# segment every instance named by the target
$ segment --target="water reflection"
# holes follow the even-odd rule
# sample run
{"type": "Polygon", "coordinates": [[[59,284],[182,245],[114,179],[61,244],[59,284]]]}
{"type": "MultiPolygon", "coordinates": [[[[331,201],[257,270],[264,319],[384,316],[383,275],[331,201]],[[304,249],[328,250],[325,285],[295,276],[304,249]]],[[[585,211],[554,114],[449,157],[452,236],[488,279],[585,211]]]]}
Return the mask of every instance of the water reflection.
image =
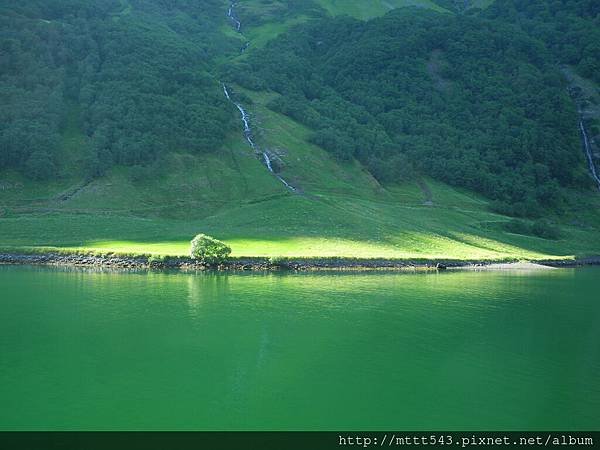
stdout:
{"type": "Polygon", "coordinates": [[[503,428],[598,428],[600,403],[600,305],[597,300],[598,269],[533,272],[454,272],[431,274],[333,273],[306,274],[131,272],[78,268],[0,267],[0,351],[2,366],[0,373],[0,428],[103,429],[264,429],[437,428],[458,429],[503,428]]]}
{"type": "Polygon", "coordinates": [[[202,308],[208,303],[218,301],[229,296],[229,277],[226,275],[222,275],[211,273],[199,273],[197,274],[189,274],[183,275],[187,283],[188,292],[187,299],[190,315],[195,317],[202,312],[202,308]]]}

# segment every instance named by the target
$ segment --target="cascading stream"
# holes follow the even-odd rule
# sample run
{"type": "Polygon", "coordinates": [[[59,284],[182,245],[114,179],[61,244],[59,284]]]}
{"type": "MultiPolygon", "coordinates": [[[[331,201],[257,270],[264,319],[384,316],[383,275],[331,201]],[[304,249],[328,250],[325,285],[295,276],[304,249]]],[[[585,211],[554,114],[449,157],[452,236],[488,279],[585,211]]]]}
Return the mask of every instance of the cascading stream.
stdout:
{"type": "Polygon", "coordinates": [[[587,134],[582,119],[579,123],[581,133],[583,137],[584,145],[589,165],[590,171],[597,184],[600,190],[600,178],[598,175],[595,164],[594,165],[593,155],[587,134]]]}
{"type": "Polygon", "coordinates": [[[262,155],[263,160],[265,165],[270,172],[291,191],[296,191],[296,189],[287,182],[273,170],[271,160],[267,152],[264,152],[258,149],[252,138],[252,131],[250,125],[250,119],[248,114],[243,107],[232,99],[228,91],[227,87],[223,82],[223,90],[226,98],[236,106],[240,113],[244,128],[244,136],[251,147],[257,155],[262,155]]]}
{"type": "MultiPolygon", "coordinates": [[[[223,83],[223,90],[226,97],[230,102],[234,104],[241,114],[241,119],[244,126],[244,136],[251,147],[257,155],[262,155],[263,162],[269,171],[291,191],[296,191],[296,189],[287,182],[273,170],[272,163],[268,153],[258,149],[252,138],[252,131],[250,125],[250,118],[243,106],[232,99],[225,84],[223,83]]],[[[232,2],[228,10],[227,16],[233,23],[236,31],[241,33],[241,23],[235,14],[235,10],[236,2],[232,2]]],[[[249,40],[241,50],[242,54],[250,45],[249,40]]]]}
{"type": "Polygon", "coordinates": [[[227,16],[233,23],[236,29],[236,31],[240,32],[241,28],[241,22],[236,18],[234,10],[236,3],[234,2],[229,7],[227,16]]]}
{"type": "MultiPolygon", "coordinates": [[[[241,23],[240,21],[235,14],[235,8],[237,4],[236,1],[229,6],[227,16],[233,24],[237,32],[241,34],[241,23]]],[[[250,45],[250,41],[246,41],[243,47],[241,47],[240,52],[243,53],[248,49],[250,45]]]]}

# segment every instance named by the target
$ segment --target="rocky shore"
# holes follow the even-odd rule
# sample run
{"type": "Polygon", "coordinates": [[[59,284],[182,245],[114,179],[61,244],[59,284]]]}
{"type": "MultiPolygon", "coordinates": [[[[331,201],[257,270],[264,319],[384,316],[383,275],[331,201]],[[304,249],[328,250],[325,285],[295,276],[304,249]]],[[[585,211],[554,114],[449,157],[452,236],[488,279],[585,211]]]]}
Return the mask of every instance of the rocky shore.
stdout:
{"type": "MultiPolygon", "coordinates": [[[[125,269],[192,270],[244,271],[249,270],[260,271],[283,270],[302,271],[321,270],[440,270],[460,268],[497,267],[507,269],[520,267],[518,261],[507,261],[501,264],[495,261],[423,260],[371,259],[333,258],[233,258],[223,264],[211,266],[186,257],[126,256],[51,253],[29,254],[0,253],[0,264],[25,265],[80,266],[125,269]]],[[[532,261],[531,266],[572,267],[587,265],[600,265],[600,257],[573,260],[532,261]]]]}

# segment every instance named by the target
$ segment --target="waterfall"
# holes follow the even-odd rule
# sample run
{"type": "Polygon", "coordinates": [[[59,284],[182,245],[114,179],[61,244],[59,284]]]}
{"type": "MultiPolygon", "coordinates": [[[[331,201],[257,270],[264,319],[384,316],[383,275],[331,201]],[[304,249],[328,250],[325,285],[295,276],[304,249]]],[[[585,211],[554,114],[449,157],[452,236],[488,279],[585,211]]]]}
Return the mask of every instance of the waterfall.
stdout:
{"type": "Polygon", "coordinates": [[[240,32],[241,28],[241,23],[236,17],[234,13],[234,9],[236,5],[236,3],[235,2],[230,5],[230,6],[228,10],[227,16],[234,24],[237,32],[240,32]]]}
{"type": "Polygon", "coordinates": [[[598,175],[595,164],[593,159],[593,155],[586,131],[582,119],[579,123],[581,132],[583,137],[584,145],[589,165],[590,171],[597,184],[600,190],[600,178],[598,175]]]}
{"type": "Polygon", "coordinates": [[[274,174],[287,188],[293,191],[296,191],[296,189],[285,181],[282,177],[275,173],[272,167],[271,161],[269,156],[267,152],[262,152],[263,157],[265,164],[270,172],[274,174]]]}
{"type": "Polygon", "coordinates": [[[246,139],[252,148],[255,149],[255,144],[252,139],[251,130],[249,124],[249,117],[247,113],[243,108],[242,106],[236,103],[234,103],[236,107],[237,107],[241,114],[241,118],[244,124],[244,135],[246,139]]]}
{"type": "Polygon", "coordinates": [[[244,136],[249,144],[256,154],[262,155],[264,163],[268,170],[283,184],[292,191],[296,191],[296,189],[287,182],[273,170],[271,160],[267,152],[261,151],[258,149],[252,138],[252,131],[250,125],[250,117],[242,105],[232,100],[226,85],[222,83],[224,94],[228,100],[236,106],[240,113],[243,124],[243,128],[244,136]]]}
{"type": "MultiPolygon", "coordinates": [[[[249,114],[245,110],[242,105],[234,101],[231,97],[226,85],[222,83],[224,94],[229,101],[234,104],[240,113],[244,128],[244,136],[248,143],[257,155],[262,155],[263,162],[269,171],[292,192],[297,190],[287,182],[273,170],[271,160],[267,152],[261,151],[259,150],[253,140],[249,114]]],[[[234,9],[237,3],[233,1],[228,8],[227,16],[234,24],[237,32],[241,32],[241,22],[236,17],[234,9]]],[[[250,41],[247,41],[241,51],[242,53],[246,51],[250,45],[250,41]]]]}
{"type": "Polygon", "coordinates": [[[244,135],[246,139],[252,148],[255,149],[255,145],[252,139],[251,131],[249,123],[249,116],[245,110],[240,104],[235,102],[232,100],[225,84],[223,84],[223,90],[226,97],[231,102],[236,106],[239,111],[241,115],[241,119],[244,125],[244,135]]]}
{"type": "Polygon", "coordinates": [[[295,188],[286,182],[281,176],[277,175],[275,175],[277,179],[281,182],[289,189],[294,192],[296,192],[296,188],[295,188]]]}
{"type": "Polygon", "coordinates": [[[263,152],[263,156],[265,163],[267,167],[270,172],[274,173],[274,171],[273,171],[270,159],[267,153],[263,152]]]}

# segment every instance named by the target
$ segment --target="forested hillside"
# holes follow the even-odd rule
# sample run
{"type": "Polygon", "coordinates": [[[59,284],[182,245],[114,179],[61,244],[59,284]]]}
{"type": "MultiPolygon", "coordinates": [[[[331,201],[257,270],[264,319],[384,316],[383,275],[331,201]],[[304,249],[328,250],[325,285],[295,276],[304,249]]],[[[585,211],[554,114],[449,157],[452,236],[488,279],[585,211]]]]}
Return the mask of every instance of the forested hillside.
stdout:
{"type": "Polygon", "coordinates": [[[545,43],[559,63],[574,65],[582,76],[600,82],[600,2],[593,0],[556,0],[552,1],[540,0],[521,1],[517,0],[505,0],[495,2],[483,15],[503,22],[515,24],[529,33],[535,38],[545,43]]]}
{"type": "Polygon", "coordinates": [[[0,100],[3,106],[0,115],[0,168],[16,168],[31,178],[46,179],[56,177],[64,167],[60,154],[62,133],[70,112],[75,112],[78,124],[86,139],[78,152],[79,168],[89,176],[99,176],[113,164],[132,165],[149,165],[166,152],[177,150],[196,152],[212,152],[220,147],[226,134],[233,126],[234,113],[219,91],[219,84],[208,73],[212,59],[221,52],[234,48],[234,42],[230,42],[218,32],[223,7],[218,0],[188,1],[119,1],[53,0],[16,3],[7,1],[0,2],[0,100]]]}
{"type": "Polygon", "coordinates": [[[499,201],[498,208],[517,215],[540,215],[544,208],[555,208],[562,203],[560,187],[585,186],[588,182],[579,142],[576,113],[561,75],[544,46],[515,27],[479,18],[404,9],[366,23],[346,18],[324,21],[297,28],[250,57],[251,75],[242,69],[234,80],[254,89],[268,88],[281,94],[269,106],[314,129],[312,140],[342,160],[356,157],[382,182],[391,183],[409,179],[417,172],[460,186],[475,190],[499,201]]]}
{"type": "Polygon", "coordinates": [[[600,254],[600,198],[590,172],[599,157],[600,127],[598,4],[592,0],[372,0],[238,0],[29,0],[0,2],[0,245],[186,254],[190,238],[201,230],[229,242],[236,256],[349,256],[415,258],[541,258],[600,254]]]}

